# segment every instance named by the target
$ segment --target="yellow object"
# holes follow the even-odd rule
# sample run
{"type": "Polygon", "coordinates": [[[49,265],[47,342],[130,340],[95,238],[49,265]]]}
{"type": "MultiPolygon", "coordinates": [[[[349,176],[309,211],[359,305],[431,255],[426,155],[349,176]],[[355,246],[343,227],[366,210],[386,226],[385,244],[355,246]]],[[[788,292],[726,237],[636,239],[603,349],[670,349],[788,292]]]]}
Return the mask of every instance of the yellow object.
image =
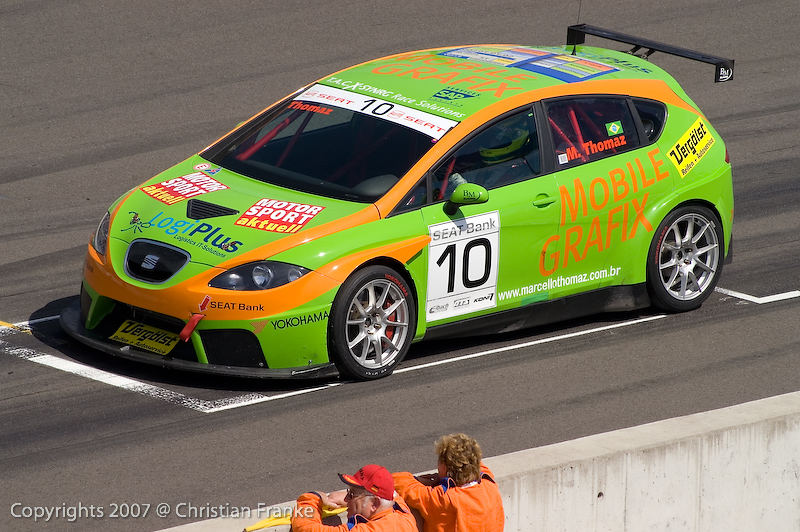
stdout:
{"type": "Polygon", "coordinates": [[[176,346],[180,339],[179,336],[162,329],[143,324],[129,319],[124,322],[110,338],[160,355],[166,355],[176,346]]]}
{"type": "MultiPolygon", "coordinates": [[[[285,516],[267,518],[245,528],[243,532],[251,532],[265,528],[283,525],[291,525],[291,515],[287,515],[285,516]]],[[[331,509],[322,509],[322,519],[335,515],[337,515],[347,510],[346,506],[341,508],[331,509]]]]}
{"type": "Polygon", "coordinates": [[[484,161],[491,164],[507,161],[515,157],[518,151],[524,146],[528,139],[529,135],[529,131],[521,130],[517,136],[506,144],[498,147],[492,147],[480,148],[479,152],[484,161]]]}

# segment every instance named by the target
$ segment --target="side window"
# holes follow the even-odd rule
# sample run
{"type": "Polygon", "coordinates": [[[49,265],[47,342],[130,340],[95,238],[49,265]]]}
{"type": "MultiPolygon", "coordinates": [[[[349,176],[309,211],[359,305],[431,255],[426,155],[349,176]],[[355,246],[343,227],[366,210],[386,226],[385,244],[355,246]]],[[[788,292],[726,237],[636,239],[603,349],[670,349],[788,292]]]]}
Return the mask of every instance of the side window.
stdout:
{"type": "Polygon", "coordinates": [[[541,171],[539,143],[532,110],[528,108],[523,111],[503,119],[485,128],[471,138],[437,168],[432,177],[433,201],[446,199],[460,183],[474,183],[490,189],[525,180],[538,175],[541,171]]]}
{"type": "Polygon", "coordinates": [[[423,177],[406,195],[397,205],[393,210],[393,214],[398,214],[413,210],[427,203],[427,177],[423,177]]]}
{"type": "Polygon", "coordinates": [[[645,136],[645,142],[654,142],[660,135],[666,120],[666,109],[664,105],[658,102],[652,100],[634,99],[633,102],[641,120],[645,136]]]}
{"type": "Polygon", "coordinates": [[[611,97],[583,97],[570,99],[560,99],[546,102],[545,107],[548,123],[551,130],[556,156],[556,169],[562,169],[597,160],[639,147],[637,130],[626,99],[611,97]]]}

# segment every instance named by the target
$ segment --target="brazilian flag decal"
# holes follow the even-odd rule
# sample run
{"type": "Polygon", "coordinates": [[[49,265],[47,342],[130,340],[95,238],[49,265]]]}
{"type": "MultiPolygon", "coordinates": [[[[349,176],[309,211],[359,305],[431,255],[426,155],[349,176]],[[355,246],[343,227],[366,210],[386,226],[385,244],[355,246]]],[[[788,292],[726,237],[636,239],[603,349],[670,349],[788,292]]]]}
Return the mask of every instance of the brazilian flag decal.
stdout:
{"type": "Polygon", "coordinates": [[[606,129],[609,136],[614,136],[623,133],[623,129],[622,126],[621,121],[616,121],[609,123],[605,124],[606,129]]]}

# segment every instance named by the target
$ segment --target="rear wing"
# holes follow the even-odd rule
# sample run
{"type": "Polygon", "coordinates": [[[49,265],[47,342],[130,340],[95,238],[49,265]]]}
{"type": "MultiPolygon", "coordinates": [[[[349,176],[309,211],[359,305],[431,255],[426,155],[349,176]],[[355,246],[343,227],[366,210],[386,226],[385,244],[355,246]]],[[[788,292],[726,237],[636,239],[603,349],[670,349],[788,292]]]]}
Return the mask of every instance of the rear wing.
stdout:
{"type": "Polygon", "coordinates": [[[584,24],[568,26],[567,45],[577,45],[585,43],[585,35],[592,35],[619,42],[630,44],[634,46],[628,53],[635,55],[638,51],[644,48],[648,50],[639,57],[647,59],[652,53],[658,51],[715,65],[716,69],[715,76],[715,82],[723,82],[733,79],[734,65],[734,60],[710,55],[695,51],[621,33],[615,31],[584,24]]]}

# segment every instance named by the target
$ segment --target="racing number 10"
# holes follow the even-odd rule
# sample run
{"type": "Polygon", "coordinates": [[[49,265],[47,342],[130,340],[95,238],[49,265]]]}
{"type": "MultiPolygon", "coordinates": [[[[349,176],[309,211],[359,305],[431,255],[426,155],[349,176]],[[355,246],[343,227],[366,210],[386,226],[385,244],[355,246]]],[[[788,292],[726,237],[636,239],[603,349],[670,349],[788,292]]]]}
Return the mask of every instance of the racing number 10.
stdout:
{"type": "MultiPolygon", "coordinates": [[[[464,247],[462,254],[461,267],[461,280],[464,288],[471,289],[481,286],[488,280],[491,273],[492,255],[491,244],[487,238],[479,238],[468,241],[464,247]],[[476,279],[470,278],[470,268],[471,252],[475,247],[480,247],[484,248],[484,264],[482,265],[483,273],[476,279]]],[[[456,261],[456,244],[452,243],[447,245],[439,258],[435,263],[441,267],[445,261],[448,261],[448,283],[447,294],[455,292],[456,261]]]]}
{"type": "Polygon", "coordinates": [[[429,245],[426,308],[427,321],[432,322],[491,308],[497,307],[496,287],[498,274],[499,240],[500,221],[498,211],[494,211],[427,226],[431,240],[429,245]]]}
{"type": "Polygon", "coordinates": [[[378,116],[382,116],[386,114],[394,108],[393,104],[387,102],[383,102],[374,107],[370,109],[377,101],[376,99],[368,99],[364,101],[365,105],[361,109],[362,112],[368,112],[374,115],[378,116]]]}

